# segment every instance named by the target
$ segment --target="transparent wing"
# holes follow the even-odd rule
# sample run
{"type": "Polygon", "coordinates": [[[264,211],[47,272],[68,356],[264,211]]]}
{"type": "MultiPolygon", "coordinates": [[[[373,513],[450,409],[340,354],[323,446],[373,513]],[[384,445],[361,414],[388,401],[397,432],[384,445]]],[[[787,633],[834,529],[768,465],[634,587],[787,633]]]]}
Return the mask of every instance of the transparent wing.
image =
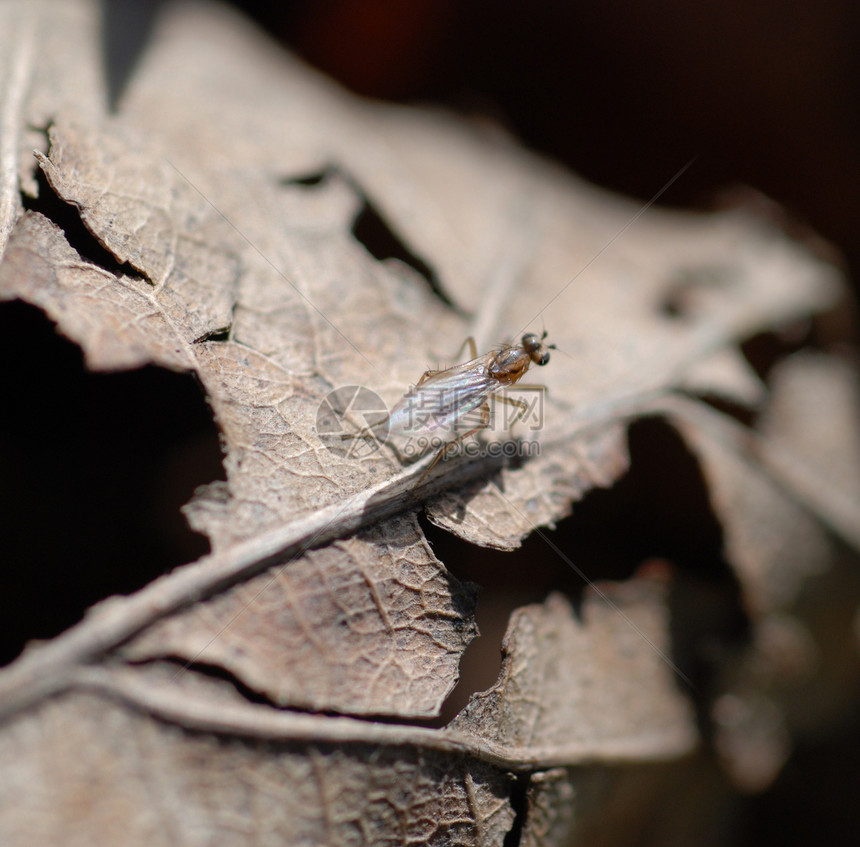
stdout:
{"type": "Polygon", "coordinates": [[[443,435],[449,429],[453,438],[458,420],[481,406],[493,392],[500,387],[499,382],[487,374],[487,356],[452,367],[433,375],[407,393],[394,407],[389,418],[389,432],[414,435],[429,434],[443,435]]]}

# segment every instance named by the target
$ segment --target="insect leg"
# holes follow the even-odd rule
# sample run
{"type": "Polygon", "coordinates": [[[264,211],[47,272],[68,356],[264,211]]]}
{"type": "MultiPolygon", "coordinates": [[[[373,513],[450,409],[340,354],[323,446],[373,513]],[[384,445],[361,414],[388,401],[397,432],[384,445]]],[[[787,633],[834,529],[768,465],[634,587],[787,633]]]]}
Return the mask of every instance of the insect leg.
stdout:
{"type": "Polygon", "coordinates": [[[495,399],[518,408],[520,410],[514,416],[509,425],[509,431],[513,429],[514,424],[519,421],[528,410],[528,406],[523,400],[515,398],[508,397],[502,394],[498,394],[495,399]]]}
{"type": "MultiPolygon", "coordinates": [[[[464,342],[454,359],[459,359],[464,349],[468,346],[470,351],[469,359],[476,359],[478,355],[475,341],[473,337],[469,336],[464,342]]],[[[432,369],[424,372],[416,385],[416,387],[421,385],[425,380],[449,369],[432,369]]]]}
{"type": "Polygon", "coordinates": [[[374,431],[382,427],[388,423],[390,419],[390,413],[380,420],[372,424],[366,426],[353,433],[349,432],[343,433],[341,435],[341,440],[360,438],[362,438],[372,434],[374,438],[378,438],[374,431]]]}
{"type": "Polygon", "coordinates": [[[449,443],[440,448],[433,460],[416,483],[416,485],[421,483],[440,460],[451,450],[467,438],[484,429],[488,428],[490,424],[490,409],[489,402],[486,401],[481,408],[481,424],[461,435],[449,443]]]}
{"type": "MultiPolygon", "coordinates": [[[[500,393],[496,395],[496,399],[511,405],[518,407],[520,411],[515,415],[509,425],[509,431],[513,429],[514,424],[520,421],[524,415],[528,412],[528,406],[522,399],[512,398],[500,393]]],[[[517,390],[526,390],[547,392],[546,386],[541,385],[517,384],[517,390]]]]}
{"type": "Polygon", "coordinates": [[[470,352],[469,359],[476,359],[478,356],[476,344],[474,337],[468,336],[464,342],[455,358],[459,358],[465,348],[468,346],[470,352]]]}
{"type": "Polygon", "coordinates": [[[431,369],[426,371],[425,371],[417,383],[416,387],[420,386],[425,380],[440,373],[442,373],[447,369],[431,369]]]}

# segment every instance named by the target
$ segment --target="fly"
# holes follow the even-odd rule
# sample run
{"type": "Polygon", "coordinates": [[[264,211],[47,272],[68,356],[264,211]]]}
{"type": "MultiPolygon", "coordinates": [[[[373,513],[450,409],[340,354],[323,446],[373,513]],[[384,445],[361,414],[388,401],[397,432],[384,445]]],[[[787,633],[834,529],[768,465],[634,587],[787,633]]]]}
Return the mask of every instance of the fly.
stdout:
{"type": "MultiPolygon", "coordinates": [[[[436,455],[421,477],[419,483],[447,453],[468,437],[490,426],[490,398],[498,394],[498,399],[519,409],[510,423],[511,427],[527,413],[529,406],[522,400],[497,393],[519,382],[532,364],[543,366],[549,362],[551,345],[544,344],[547,332],[539,336],[532,333],[523,334],[520,344],[508,344],[478,357],[474,338],[467,338],[465,345],[470,348],[471,357],[468,361],[445,369],[426,371],[415,386],[395,405],[386,419],[362,432],[385,426],[389,435],[403,435],[424,441],[424,449],[433,441],[443,442],[436,455]],[[481,421],[464,432],[459,432],[458,422],[477,409],[481,421]]],[[[520,386],[527,389],[545,390],[543,386],[520,386]]]]}

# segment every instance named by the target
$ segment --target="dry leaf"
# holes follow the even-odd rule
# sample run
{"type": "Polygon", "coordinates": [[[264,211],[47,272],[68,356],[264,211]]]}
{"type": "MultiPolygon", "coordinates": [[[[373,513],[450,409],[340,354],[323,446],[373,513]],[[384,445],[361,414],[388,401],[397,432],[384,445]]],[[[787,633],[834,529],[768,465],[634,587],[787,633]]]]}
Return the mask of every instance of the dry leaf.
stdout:
{"type": "MultiPolygon", "coordinates": [[[[0,297],[35,303],[80,347],[91,370],[117,370],[153,364],[197,375],[222,435],[226,481],[209,484],[185,509],[188,521],[211,539],[212,554],[160,578],[132,596],[106,599],[65,635],[29,649],[0,674],[0,747],[17,768],[0,775],[4,843],[141,843],[500,844],[517,831],[525,843],[560,844],[572,830],[569,803],[578,786],[652,767],[671,769],[700,743],[695,711],[712,713],[716,745],[737,782],[750,790],[766,785],[779,769],[799,720],[790,711],[798,687],[833,664],[815,658],[823,635],[801,607],[811,582],[823,575],[844,593],[846,628],[857,597],[844,568],[857,537],[857,453],[838,471],[859,417],[848,364],[831,355],[784,364],[773,380],[752,371],[738,345],[833,307],[843,294],[837,271],[743,209],[706,216],[649,209],[603,194],[497,136],[438,114],[359,102],[280,52],[220,6],[176,3],[166,7],[113,113],[98,62],[98,4],[57,1],[1,7],[4,180],[0,200],[0,297]],[[437,716],[456,682],[461,655],[476,633],[474,587],[459,582],[431,550],[417,513],[472,545],[512,551],[531,533],[560,522],[591,489],[611,487],[628,470],[627,424],[657,414],[672,424],[697,455],[753,631],[750,645],[721,664],[718,691],[698,692],[677,668],[671,585],[651,577],[592,587],[577,607],[558,594],[517,610],[510,622],[500,679],[443,728],[415,721],[437,716]],[[470,333],[483,349],[544,323],[558,350],[539,378],[547,387],[542,427],[520,439],[539,448],[520,461],[451,458],[424,479],[432,454],[406,465],[386,447],[357,460],[319,430],[333,390],[366,386],[391,406],[434,360],[447,358],[470,333]],[[374,218],[409,261],[377,258],[359,223],[374,218]],[[815,386],[837,420],[788,426],[815,386]],[[73,237],[51,217],[50,195],[73,206],[91,236],[73,237]],[[765,417],[752,428],[702,402],[702,395],[765,417]],[[841,446],[820,454],[825,437],[841,446]],[[215,685],[203,667],[229,680],[215,685]]],[[[845,707],[836,681],[813,706],[820,717],[845,707]]]]}
{"type": "Polygon", "coordinates": [[[192,608],[187,615],[170,617],[155,625],[122,652],[135,659],[160,654],[199,657],[203,662],[225,668],[251,688],[267,695],[274,703],[354,714],[392,713],[409,717],[435,715],[456,681],[460,654],[477,633],[472,619],[476,592],[458,585],[428,548],[413,517],[389,519],[383,527],[307,554],[291,567],[260,575],[235,590],[192,608]]]}
{"type": "Polygon", "coordinates": [[[461,755],[397,748],[386,750],[370,744],[339,745],[296,741],[275,746],[205,733],[189,733],[108,699],[81,693],[46,702],[38,711],[23,718],[0,742],[4,761],[19,762],[13,779],[4,780],[4,806],[11,811],[0,818],[0,835],[4,844],[69,844],[110,845],[135,843],[155,845],[238,843],[323,843],[348,845],[405,842],[454,844],[501,843],[512,822],[505,776],[492,766],[465,762],[461,755]]]}

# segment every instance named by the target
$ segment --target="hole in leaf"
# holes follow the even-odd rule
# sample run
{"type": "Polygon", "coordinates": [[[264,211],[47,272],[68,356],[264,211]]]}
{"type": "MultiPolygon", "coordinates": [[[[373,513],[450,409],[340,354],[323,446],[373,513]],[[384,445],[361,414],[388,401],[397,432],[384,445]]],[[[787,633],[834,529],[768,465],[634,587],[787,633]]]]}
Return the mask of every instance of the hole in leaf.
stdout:
{"type": "Polygon", "coordinates": [[[425,279],[433,293],[448,307],[463,315],[461,308],[451,300],[433,268],[419,256],[411,250],[395,230],[380,213],[354,178],[336,166],[332,165],[318,171],[281,179],[282,185],[296,185],[310,187],[320,186],[336,173],[349,184],[354,192],[362,200],[362,205],[352,225],[351,233],[377,261],[396,259],[409,266],[425,279]]]}
{"type": "Polygon", "coordinates": [[[179,510],[198,485],[224,476],[217,431],[202,393],[193,376],[153,367],[111,375],[86,372],[79,347],[59,335],[41,311],[20,301],[0,305],[0,354],[6,365],[4,411],[0,425],[0,503],[0,533],[4,546],[4,566],[0,572],[0,663],[8,662],[32,639],[49,639],[79,620],[85,609],[106,596],[133,592],[170,569],[208,552],[208,541],[189,529],[179,510]]]}
{"type": "Polygon", "coordinates": [[[521,844],[522,834],[528,812],[528,792],[531,780],[531,774],[510,775],[510,804],[514,814],[514,818],[511,828],[507,833],[503,842],[503,847],[516,847],[521,844]]]}
{"type": "Polygon", "coordinates": [[[189,662],[181,658],[168,658],[164,659],[149,660],[138,663],[142,665],[157,665],[162,664],[169,667],[171,675],[192,674],[196,677],[195,682],[199,682],[201,677],[216,683],[223,683],[230,695],[237,695],[249,703],[260,705],[273,705],[271,700],[263,694],[250,687],[239,677],[223,666],[199,660],[189,662]]]}
{"type": "Polygon", "coordinates": [[[472,693],[487,689],[496,682],[501,664],[501,642],[512,612],[522,606],[543,600],[551,590],[565,593],[578,609],[586,584],[547,543],[547,538],[591,581],[630,579],[647,562],[661,559],[672,568],[673,580],[670,600],[672,660],[699,690],[705,687],[711,672],[710,664],[722,645],[729,649],[746,636],[747,620],[741,606],[739,585],[723,556],[723,531],[712,509],[705,480],[697,460],[674,429],[662,419],[650,418],[634,422],[627,433],[631,460],[629,472],[609,489],[594,489],[573,507],[573,515],[559,522],[555,530],[543,529],[530,535],[518,550],[507,553],[476,547],[421,519],[435,553],[459,579],[472,581],[481,586],[477,614],[481,637],[473,642],[462,657],[460,681],[445,704],[443,722],[447,722],[465,706],[472,693]]]}
{"type": "Polygon", "coordinates": [[[409,249],[369,201],[365,198],[364,205],[353,223],[352,234],[377,260],[396,259],[410,266],[425,279],[435,295],[449,308],[459,309],[444,290],[436,273],[426,262],[409,249]]]}
{"type": "MultiPolygon", "coordinates": [[[[786,325],[779,331],[761,333],[751,337],[740,345],[739,351],[754,372],[763,382],[767,382],[774,367],[797,352],[806,349],[816,349],[816,336],[817,326],[815,321],[801,320],[786,325]]],[[[724,396],[705,392],[692,392],[691,396],[747,427],[754,426],[761,410],[737,403],[724,396]]]]}
{"type": "Polygon", "coordinates": [[[280,183],[285,186],[290,185],[294,185],[306,187],[315,187],[324,183],[337,169],[332,166],[302,175],[281,178],[280,183]]]}
{"type": "Polygon", "coordinates": [[[813,325],[807,321],[800,321],[787,327],[781,332],[766,332],[755,335],[742,344],[741,350],[750,365],[761,379],[766,381],[772,369],[781,361],[802,349],[812,346],[813,338],[813,325]]]}
{"type": "Polygon", "coordinates": [[[22,196],[24,209],[41,213],[62,229],[71,247],[77,251],[81,258],[94,264],[113,274],[122,274],[134,276],[140,279],[146,278],[128,264],[119,262],[112,252],[102,245],[86,226],[80,216],[77,207],[61,199],[54,191],[41,168],[37,168],[35,174],[38,187],[38,197],[22,196]]]}
{"type": "Polygon", "coordinates": [[[733,401],[726,397],[709,393],[696,393],[692,395],[699,401],[706,404],[721,414],[731,418],[746,427],[752,426],[757,418],[758,410],[733,401]]]}
{"type": "Polygon", "coordinates": [[[195,340],[195,343],[200,343],[213,341],[216,342],[225,342],[230,340],[231,327],[224,328],[212,331],[195,340]]]}

